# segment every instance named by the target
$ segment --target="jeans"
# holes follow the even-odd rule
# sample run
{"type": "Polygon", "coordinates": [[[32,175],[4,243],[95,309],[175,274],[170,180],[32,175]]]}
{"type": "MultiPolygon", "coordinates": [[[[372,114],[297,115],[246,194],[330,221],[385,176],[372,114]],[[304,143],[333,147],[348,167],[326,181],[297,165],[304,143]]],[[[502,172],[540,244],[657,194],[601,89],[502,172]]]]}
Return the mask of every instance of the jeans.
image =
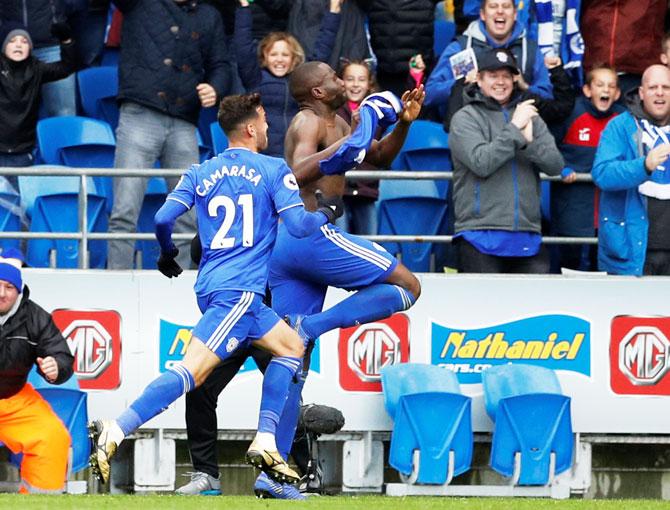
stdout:
{"type": "Polygon", "coordinates": [[[454,242],[456,244],[458,252],[458,271],[462,273],[490,273],[499,274],[503,273],[524,274],[548,274],[550,269],[550,263],[548,251],[544,245],[540,246],[540,251],[536,255],[528,257],[507,257],[490,255],[482,253],[475,248],[472,244],[461,238],[456,238],[454,242]]]}
{"type": "MultiPolygon", "coordinates": [[[[195,125],[153,110],[132,102],[126,101],[121,105],[119,124],[116,131],[117,143],[115,153],[115,168],[153,168],[156,160],[160,160],[161,166],[165,168],[187,169],[191,165],[198,162],[199,157],[195,125]]],[[[147,185],[147,179],[138,177],[114,177],[114,201],[109,224],[109,232],[135,232],[147,185]]],[[[108,261],[108,269],[133,269],[135,240],[116,240],[109,242],[108,261]]],[[[178,218],[175,227],[175,232],[196,232],[195,214],[191,211],[178,218]]],[[[185,269],[190,267],[190,240],[174,242],[181,251],[176,261],[185,269]]],[[[168,190],[172,190],[178,182],[178,177],[167,178],[168,190]]]]}
{"type": "Polygon", "coordinates": [[[375,205],[375,200],[357,197],[344,196],[344,214],[336,220],[336,225],[343,230],[354,235],[376,235],[378,230],[377,211],[375,205]]]}
{"type": "MultiPolygon", "coordinates": [[[[76,115],[76,97],[75,76],[73,74],[59,81],[43,84],[41,91],[41,103],[46,117],[61,116],[69,116],[76,115]]],[[[47,63],[60,61],[60,46],[50,46],[33,50],[33,55],[40,60],[47,63]]]]}

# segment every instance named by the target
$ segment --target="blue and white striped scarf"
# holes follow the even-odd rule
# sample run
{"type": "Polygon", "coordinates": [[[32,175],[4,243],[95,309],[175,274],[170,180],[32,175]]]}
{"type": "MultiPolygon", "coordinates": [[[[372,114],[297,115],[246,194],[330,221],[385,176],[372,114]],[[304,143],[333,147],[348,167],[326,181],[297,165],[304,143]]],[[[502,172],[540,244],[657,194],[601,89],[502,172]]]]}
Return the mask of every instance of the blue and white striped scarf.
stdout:
{"type": "MultiPolygon", "coordinates": [[[[666,200],[670,199],[670,160],[666,160],[666,162],[658,166],[651,174],[650,180],[645,182],[638,187],[639,192],[644,195],[656,198],[660,200],[666,200]]],[[[645,119],[640,119],[639,124],[642,133],[641,138],[642,149],[645,156],[652,149],[663,144],[670,144],[670,126],[659,127],[654,125],[645,119]]]]}
{"type": "MultiPolygon", "coordinates": [[[[579,29],[579,23],[581,4],[581,0],[565,0],[566,8],[565,16],[563,20],[562,37],[560,48],[560,54],[555,56],[561,57],[564,68],[571,78],[574,84],[581,86],[583,82],[583,74],[582,63],[584,51],[584,42],[579,29]]],[[[538,43],[539,49],[543,55],[554,55],[553,45],[554,41],[553,26],[552,0],[534,0],[537,25],[538,43]]]]}

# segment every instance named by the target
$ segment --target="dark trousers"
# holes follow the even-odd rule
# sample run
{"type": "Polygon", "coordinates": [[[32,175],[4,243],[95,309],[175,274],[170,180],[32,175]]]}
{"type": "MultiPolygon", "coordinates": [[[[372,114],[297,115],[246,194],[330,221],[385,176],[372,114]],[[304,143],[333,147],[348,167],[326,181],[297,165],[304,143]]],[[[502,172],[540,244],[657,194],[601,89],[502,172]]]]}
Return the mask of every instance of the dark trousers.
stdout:
{"type": "Polygon", "coordinates": [[[643,272],[644,275],[670,275],[670,250],[647,250],[643,272]]]}
{"type": "MultiPolygon", "coordinates": [[[[238,372],[241,367],[250,355],[263,374],[273,356],[269,353],[252,346],[236,350],[233,355],[217,366],[207,379],[201,386],[186,394],[186,409],[185,413],[187,430],[187,443],[192,463],[195,471],[204,472],[215,477],[219,476],[217,448],[217,432],[218,428],[216,411],[218,396],[238,372]]],[[[309,457],[306,435],[298,432],[295,437],[291,453],[297,465],[304,474],[309,457]]]]}
{"type": "Polygon", "coordinates": [[[473,245],[461,238],[457,238],[454,242],[456,243],[458,254],[458,271],[462,273],[506,273],[545,274],[549,273],[550,267],[550,262],[548,252],[544,245],[540,246],[540,251],[536,255],[528,257],[506,257],[490,255],[482,253],[476,249],[473,245]]]}

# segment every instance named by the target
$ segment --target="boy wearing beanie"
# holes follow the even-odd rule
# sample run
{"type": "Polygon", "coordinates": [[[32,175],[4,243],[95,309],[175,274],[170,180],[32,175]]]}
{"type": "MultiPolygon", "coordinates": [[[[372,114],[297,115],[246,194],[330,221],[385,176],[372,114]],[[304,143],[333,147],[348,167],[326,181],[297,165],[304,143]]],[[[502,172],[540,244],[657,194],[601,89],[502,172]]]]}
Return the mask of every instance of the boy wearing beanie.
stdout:
{"type": "Polygon", "coordinates": [[[37,364],[39,374],[49,383],[60,384],[70,378],[73,372],[73,357],[65,340],[53,321],[50,314],[29,299],[29,288],[23,284],[21,271],[23,256],[17,249],[8,249],[0,254],[0,440],[14,453],[24,453],[20,469],[21,480],[20,493],[62,493],[65,484],[70,436],[62,422],[43,398],[26,380],[33,365],[37,364]]]}
{"type": "MultiPolygon", "coordinates": [[[[33,165],[32,151],[36,142],[36,130],[41,84],[62,79],[75,71],[74,45],[70,35],[70,27],[64,23],[52,24],[52,32],[61,42],[62,61],[52,63],[45,63],[32,56],[33,45],[25,26],[15,21],[3,21],[0,28],[0,167],[24,167],[33,165]]],[[[15,176],[6,178],[15,191],[18,191],[17,178],[15,176]]],[[[12,191],[6,189],[6,183],[1,183],[0,191],[12,191]]]]}

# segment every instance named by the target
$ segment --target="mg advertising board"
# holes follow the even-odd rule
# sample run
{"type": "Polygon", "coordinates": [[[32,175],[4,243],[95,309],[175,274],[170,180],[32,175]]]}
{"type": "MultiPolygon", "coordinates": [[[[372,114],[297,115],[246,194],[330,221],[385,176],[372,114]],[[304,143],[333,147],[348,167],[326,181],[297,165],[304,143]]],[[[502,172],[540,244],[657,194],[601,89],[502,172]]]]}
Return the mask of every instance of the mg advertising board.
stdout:
{"type": "Polygon", "coordinates": [[[339,343],[339,366],[340,384],[343,389],[350,391],[381,392],[381,369],[386,366],[409,361],[409,318],[404,314],[396,314],[384,320],[349,328],[341,329],[339,343]]]}
{"type": "Polygon", "coordinates": [[[431,336],[431,362],[456,372],[460,383],[465,384],[481,383],[481,373],[490,366],[516,362],[542,366],[550,369],[571,371],[590,376],[591,371],[590,336],[590,323],[584,319],[568,315],[541,315],[475,329],[461,328],[446,326],[433,322],[431,336]]]}
{"type": "Polygon", "coordinates": [[[114,310],[82,310],[60,309],[52,313],[55,324],[62,332],[75,359],[74,364],[75,373],[82,389],[111,390],[118,388],[121,382],[120,373],[121,348],[120,325],[120,315],[114,310]]]}
{"type": "Polygon", "coordinates": [[[618,316],[612,319],[610,341],[610,381],[612,390],[617,394],[628,395],[670,395],[670,326],[670,317],[648,317],[618,316]]]}

